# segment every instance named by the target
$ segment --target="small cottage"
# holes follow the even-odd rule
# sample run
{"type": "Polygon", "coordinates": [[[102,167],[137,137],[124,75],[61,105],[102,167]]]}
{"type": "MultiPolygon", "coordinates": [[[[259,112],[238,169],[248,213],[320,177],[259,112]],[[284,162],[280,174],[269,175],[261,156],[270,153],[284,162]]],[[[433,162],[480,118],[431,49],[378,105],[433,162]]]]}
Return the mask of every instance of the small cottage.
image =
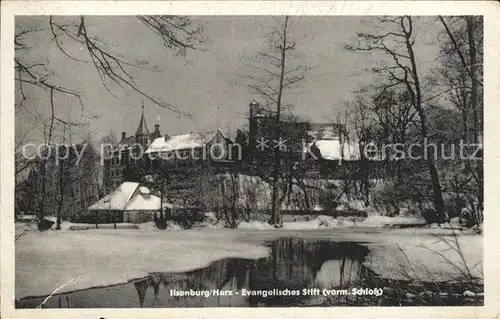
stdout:
{"type": "Polygon", "coordinates": [[[153,216],[159,212],[161,204],[160,198],[152,194],[148,188],[134,182],[125,182],[120,185],[112,192],[88,208],[89,214],[81,219],[80,222],[119,223],[140,223],[154,220],[153,216]]]}

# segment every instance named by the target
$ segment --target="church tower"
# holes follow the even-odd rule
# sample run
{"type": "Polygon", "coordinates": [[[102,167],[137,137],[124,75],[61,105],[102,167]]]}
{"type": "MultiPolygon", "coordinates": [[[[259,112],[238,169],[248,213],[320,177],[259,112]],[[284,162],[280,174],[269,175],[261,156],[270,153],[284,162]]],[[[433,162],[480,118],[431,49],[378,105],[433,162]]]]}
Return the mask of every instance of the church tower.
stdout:
{"type": "Polygon", "coordinates": [[[142,103],[142,111],[140,120],[139,125],[136,131],[135,136],[135,142],[138,143],[143,146],[143,147],[148,145],[149,140],[150,136],[149,130],[148,130],[144,114],[144,103],[142,103]]]}

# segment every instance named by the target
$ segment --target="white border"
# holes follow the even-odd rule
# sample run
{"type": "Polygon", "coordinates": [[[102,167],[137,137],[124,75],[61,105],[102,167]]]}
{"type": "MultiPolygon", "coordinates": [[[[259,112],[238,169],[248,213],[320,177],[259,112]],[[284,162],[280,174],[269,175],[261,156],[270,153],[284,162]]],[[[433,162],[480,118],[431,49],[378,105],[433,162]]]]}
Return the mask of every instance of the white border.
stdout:
{"type": "Polygon", "coordinates": [[[500,83],[500,4],[496,1],[261,1],[177,1],[173,2],[147,1],[1,1],[1,67],[0,140],[1,152],[0,156],[1,266],[1,316],[7,318],[63,318],[67,317],[90,318],[156,318],[160,316],[175,317],[215,317],[257,318],[264,316],[295,318],[301,317],[310,318],[352,317],[419,318],[440,317],[463,318],[500,318],[499,277],[497,273],[500,263],[498,226],[500,210],[499,176],[500,164],[496,149],[499,145],[500,83]],[[328,308],[210,308],[188,309],[119,309],[55,310],[51,309],[37,310],[14,309],[14,226],[13,221],[14,193],[14,169],[13,160],[14,138],[14,62],[13,35],[15,15],[126,15],[147,14],[220,15],[370,15],[484,15],[485,35],[484,77],[485,87],[485,226],[484,237],[485,307],[376,307],[354,308],[350,307],[328,308]]]}

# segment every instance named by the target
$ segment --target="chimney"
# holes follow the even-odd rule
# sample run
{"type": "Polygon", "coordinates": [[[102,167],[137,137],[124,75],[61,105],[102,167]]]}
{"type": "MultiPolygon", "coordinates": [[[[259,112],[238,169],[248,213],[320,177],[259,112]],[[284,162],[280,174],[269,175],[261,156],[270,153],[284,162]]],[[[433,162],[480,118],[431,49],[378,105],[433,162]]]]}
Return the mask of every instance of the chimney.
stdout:
{"type": "Polygon", "coordinates": [[[250,118],[252,118],[259,113],[259,104],[256,100],[252,100],[250,104],[249,103],[250,109],[250,118]]]}
{"type": "Polygon", "coordinates": [[[122,132],[121,135],[121,140],[123,141],[126,137],[126,132],[122,132]]]}
{"type": "Polygon", "coordinates": [[[165,134],[164,137],[165,143],[169,138],[168,134],[165,134]]]}
{"type": "Polygon", "coordinates": [[[154,131],[155,136],[159,136],[161,135],[159,129],[160,125],[159,124],[155,124],[154,131]]]}

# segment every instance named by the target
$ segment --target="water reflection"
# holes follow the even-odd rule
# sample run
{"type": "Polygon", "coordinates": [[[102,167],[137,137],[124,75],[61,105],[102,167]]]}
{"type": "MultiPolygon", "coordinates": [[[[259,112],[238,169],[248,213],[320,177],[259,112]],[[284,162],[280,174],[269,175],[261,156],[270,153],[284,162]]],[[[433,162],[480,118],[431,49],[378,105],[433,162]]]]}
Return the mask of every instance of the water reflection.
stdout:
{"type": "MultiPolygon", "coordinates": [[[[196,307],[219,306],[227,307],[284,306],[300,306],[312,304],[313,298],[306,296],[244,296],[241,289],[252,290],[301,290],[308,287],[327,288],[354,286],[360,279],[360,275],[366,275],[366,268],[361,264],[368,252],[367,248],[356,243],[342,242],[315,241],[296,238],[286,238],[268,243],[272,251],[268,257],[257,260],[235,259],[226,259],[215,262],[205,268],[183,273],[155,273],[143,279],[126,284],[103,288],[92,289],[65,294],[51,299],[46,303],[44,307],[59,307],[55,300],[60,297],[69,298],[73,307],[196,307]],[[191,291],[211,291],[211,297],[173,295],[172,291],[191,291]],[[214,293],[213,289],[221,291],[230,291],[233,295],[225,295],[214,293]]],[[[31,307],[37,298],[23,299],[19,303],[20,307],[31,307]]]]}
{"type": "Polygon", "coordinates": [[[163,307],[186,306],[291,306],[307,305],[312,300],[307,296],[243,296],[242,289],[253,291],[272,290],[300,290],[311,287],[320,288],[353,287],[360,282],[362,276],[365,281],[369,271],[361,264],[368,251],[366,247],[353,243],[338,243],[318,241],[307,241],[302,239],[288,238],[269,243],[271,251],[270,257],[257,260],[233,259],[227,259],[215,262],[206,268],[184,273],[156,273],[140,281],[134,283],[138,298],[140,307],[144,307],[145,296],[148,287],[153,287],[153,299],[151,306],[159,305],[163,307]],[[191,291],[196,292],[209,291],[213,296],[177,296],[174,291],[191,291]],[[164,288],[159,301],[159,289],[161,282],[164,288]],[[231,296],[221,291],[233,292],[231,296]],[[218,289],[219,293],[214,292],[213,289],[218,289]]]}

